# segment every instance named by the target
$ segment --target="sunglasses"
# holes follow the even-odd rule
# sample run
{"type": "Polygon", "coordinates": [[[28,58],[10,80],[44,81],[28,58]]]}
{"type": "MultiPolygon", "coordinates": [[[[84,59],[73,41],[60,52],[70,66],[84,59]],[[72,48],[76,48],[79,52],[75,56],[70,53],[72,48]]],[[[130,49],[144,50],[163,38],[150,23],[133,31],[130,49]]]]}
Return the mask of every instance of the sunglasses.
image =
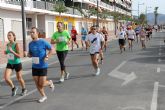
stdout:
{"type": "Polygon", "coordinates": [[[96,30],[96,28],[92,28],[92,30],[96,30]]]}

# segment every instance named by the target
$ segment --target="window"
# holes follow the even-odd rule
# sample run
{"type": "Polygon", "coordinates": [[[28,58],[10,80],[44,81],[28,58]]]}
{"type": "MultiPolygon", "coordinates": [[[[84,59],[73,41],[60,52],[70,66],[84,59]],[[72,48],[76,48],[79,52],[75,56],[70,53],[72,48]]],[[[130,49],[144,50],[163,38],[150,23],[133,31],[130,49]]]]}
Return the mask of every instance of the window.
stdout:
{"type": "Polygon", "coordinates": [[[12,20],[11,23],[11,27],[12,31],[16,34],[16,39],[18,40],[22,40],[22,22],[20,21],[12,20]]]}
{"type": "Polygon", "coordinates": [[[3,19],[0,18],[0,41],[4,41],[4,24],[3,19]]]}

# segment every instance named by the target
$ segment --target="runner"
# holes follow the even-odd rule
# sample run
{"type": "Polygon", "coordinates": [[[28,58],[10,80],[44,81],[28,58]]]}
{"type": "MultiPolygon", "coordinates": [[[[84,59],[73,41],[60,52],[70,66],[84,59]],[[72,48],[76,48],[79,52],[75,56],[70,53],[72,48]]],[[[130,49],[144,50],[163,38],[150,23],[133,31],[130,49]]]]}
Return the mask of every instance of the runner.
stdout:
{"type": "Polygon", "coordinates": [[[98,63],[99,52],[103,52],[102,51],[104,44],[104,39],[102,35],[96,32],[96,27],[94,26],[92,26],[91,31],[92,33],[88,35],[87,34],[86,41],[87,46],[90,46],[90,50],[89,50],[91,57],[92,64],[94,68],[96,71],[95,76],[96,74],[96,76],[100,74],[100,69],[98,63]]]}
{"type": "Polygon", "coordinates": [[[128,26],[127,34],[129,46],[129,50],[131,50],[132,52],[133,42],[135,38],[136,33],[135,32],[132,28],[132,26],[128,26]]]}
{"type": "Polygon", "coordinates": [[[31,36],[32,40],[29,44],[29,48],[28,57],[32,57],[32,75],[35,82],[36,86],[42,97],[38,100],[39,103],[43,102],[48,99],[47,98],[47,97],[45,93],[44,88],[45,86],[49,86],[52,90],[53,92],[55,87],[52,80],[47,81],[47,73],[48,63],[47,61],[49,56],[51,55],[52,51],[51,46],[48,42],[43,39],[39,39],[38,36],[38,29],[34,27],[31,30],[31,36]],[[48,50],[48,54],[47,52],[48,50]]]}
{"type": "Polygon", "coordinates": [[[140,36],[141,43],[142,45],[142,49],[145,49],[146,47],[145,43],[146,37],[146,32],[144,28],[143,27],[139,34],[140,36]]]}
{"type": "Polygon", "coordinates": [[[122,49],[125,51],[125,45],[126,33],[122,27],[120,27],[119,30],[118,35],[119,41],[119,45],[121,53],[123,52],[122,49]]]}
{"type": "MultiPolygon", "coordinates": [[[[87,30],[83,27],[82,26],[81,32],[82,38],[81,39],[82,47],[82,51],[84,47],[85,44],[86,46],[85,41],[87,34],[87,30]]],[[[86,49],[87,51],[87,46],[85,47],[86,49]]]]}
{"type": "Polygon", "coordinates": [[[22,94],[21,92],[22,97],[24,95],[26,95],[27,91],[27,89],[25,87],[25,83],[22,77],[22,64],[20,58],[21,57],[18,43],[16,41],[16,36],[14,32],[10,31],[9,31],[7,35],[9,42],[6,46],[6,51],[4,53],[7,55],[8,61],[4,74],[4,78],[7,84],[11,87],[12,91],[11,97],[12,96],[16,96],[18,88],[19,87],[16,87],[13,83],[13,82],[10,77],[11,77],[12,72],[13,68],[16,72],[16,75],[19,82],[22,88],[22,94]]]}
{"type": "Polygon", "coordinates": [[[73,41],[77,46],[78,49],[79,47],[79,46],[77,42],[77,36],[78,34],[75,28],[75,26],[72,26],[71,34],[72,40],[72,47],[71,51],[73,51],[73,41]]]}
{"type": "Polygon", "coordinates": [[[105,42],[104,46],[105,52],[107,48],[108,33],[106,29],[104,25],[102,32],[103,33],[105,42]]]}
{"type": "Polygon", "coordinates": [[[61,77],[59,81],[60,82],[64,82],[64,79],[68,79],[69,75],[69,74],[66,70],[65,65],[64,61],[65,63],[65,59],[67,55],[69,49],[68,46],[70,44],[70,40],[71,38],[68,32],[64,30],[63,29],[63,24],[62,22],[58,22],[57,25],[57,27],[58,31],[54,33],[51,39],[51,44],[56,44],[56,52],[60,63],[61,69],[61,77]]]}

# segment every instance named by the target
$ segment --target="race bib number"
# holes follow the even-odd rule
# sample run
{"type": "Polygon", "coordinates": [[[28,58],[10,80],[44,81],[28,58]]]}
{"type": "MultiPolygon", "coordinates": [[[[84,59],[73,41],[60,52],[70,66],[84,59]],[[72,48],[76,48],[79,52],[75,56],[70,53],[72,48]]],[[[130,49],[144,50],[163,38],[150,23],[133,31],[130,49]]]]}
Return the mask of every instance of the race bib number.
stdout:
{"type": "Polygon", "coordinates": [[[9,60],[14,60],[14,54],[10,53],[9,54],[8,52],[7,57],[9,60]]]}
{"type": "Polygon", "coordinates": [[[32,57],[32,63],[35,64],[39,64],[39,57],[32,57]]]}
{"type": "Polygon", "coordinates": [[[61,42],[65,41],[65,37],[61,36],[60,38],[59,36],[59,41],[61,42]]]}
{"type": "Polygon", "coordinates": [[[145,40],[145,38],[141,38],[141,40],[145,40]]]}

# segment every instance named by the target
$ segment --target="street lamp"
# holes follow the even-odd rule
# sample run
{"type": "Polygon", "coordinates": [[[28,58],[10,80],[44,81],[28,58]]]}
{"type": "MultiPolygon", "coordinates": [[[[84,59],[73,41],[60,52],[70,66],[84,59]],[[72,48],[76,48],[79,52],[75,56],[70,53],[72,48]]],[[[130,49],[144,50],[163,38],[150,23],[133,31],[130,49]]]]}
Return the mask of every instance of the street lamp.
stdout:
{"type": "Polygon", "coordinates": [[[100,0],[97,0],[97,20],[96,24],[98,28],[99,26],[99,20],[98,13],[98,9],[99,5],[98,7],[99,1],[100,0]]]}
{"type": "Polygon", "coordinates": [[[139,2],[138,5],[138,19],[139,17],[139,7],[140,5],[144,5],[144,3],[140,4],[139,2]]]}
{"type": "Polygon", "coordinates": [[[26,30],[25,26],[26,28],[25,23],[25,15],[24,4],[24,0],[21,0],[21,5],[22,19],[22,27],[23,41],[23,46],[24,56],[26,56],[26,31],[25,28],[26,30]]]}
{"type": "Polygon", "coordinates": [[[145,15],[146,13],[146,22],[148,22],[147,19],[147,11],[151,11],[147,9],[153,8],[151,7],[147,7],[146,5],[145,15]]]}

